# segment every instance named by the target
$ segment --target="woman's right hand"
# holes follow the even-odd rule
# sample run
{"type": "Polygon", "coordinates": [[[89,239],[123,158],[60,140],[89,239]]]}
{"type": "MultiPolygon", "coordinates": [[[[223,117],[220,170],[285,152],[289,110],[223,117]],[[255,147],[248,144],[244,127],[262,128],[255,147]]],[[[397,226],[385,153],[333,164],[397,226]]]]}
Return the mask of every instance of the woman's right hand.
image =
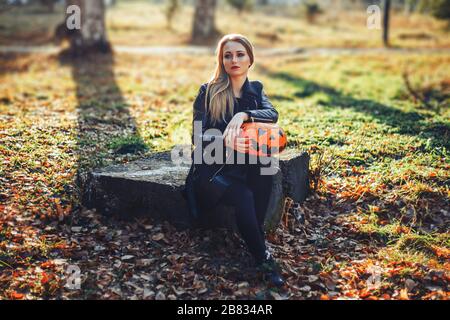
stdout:
{"type": "Polygon", "coordinates": [[[239,112],[234,116],[228,124],[223,134],[223,137],[225,141],[225,145],[232,148],[239,152],[244,153],[248,151],[249,142],[249,138],[237,138],[242,131],[241,127],[244,121],[248,120],[248,114],[244,112],[239,112]]]}

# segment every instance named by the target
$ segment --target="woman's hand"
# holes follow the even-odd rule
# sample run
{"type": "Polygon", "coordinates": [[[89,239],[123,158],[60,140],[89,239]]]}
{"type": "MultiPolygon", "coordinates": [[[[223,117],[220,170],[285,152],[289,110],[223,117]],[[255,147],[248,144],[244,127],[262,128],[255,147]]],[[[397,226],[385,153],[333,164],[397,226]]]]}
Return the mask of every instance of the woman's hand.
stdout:
{"type": "Polygon", "coordinates": [[[225,139],[225,145],[232,147],[234,144],[236,147],[236,151],[244,153],[248,150],[248,143],[249,143],[248,139],[238,139],[235,144],[236,139],[239,135],[241,131],[241,127],[244,121],[248,120],[249,118],[248,114],[244,112],[240,112],[234,115],[234,116],[228,124],[223,134],[223,138],[225,139]]]}

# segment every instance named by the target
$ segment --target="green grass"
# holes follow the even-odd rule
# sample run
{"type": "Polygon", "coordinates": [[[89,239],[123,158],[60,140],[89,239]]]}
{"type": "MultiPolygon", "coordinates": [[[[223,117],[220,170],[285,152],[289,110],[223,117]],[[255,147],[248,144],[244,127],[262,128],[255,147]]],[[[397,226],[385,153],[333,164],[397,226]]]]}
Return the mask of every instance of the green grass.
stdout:
{"type": "Polygon", "coordinates": [[[108,145],[108,148],[113,150],[116,153],[122,154],[142,152],[147,150],[148,148],[140,136],[133,135],[129,136],[113,138],[108,145]]]}
{"type": "MultiPolygon", "coordinates": [[[[438,223],[449,206],[449,152],[450,112],[447,104],[438,112],[428,110],[405,94],[402,73],[406,65],[414,69],[413,80],[417,82],[428,74],[436,84],[449,83],[450,57],[444,54],[424,55],[385,55],[314,57],[268,57],[258,59],[248,78],[263,81],[267,94],[279,112],[279,124],[286,130],[290,147],[310,151],[312,169],[320,166],[320,181],[317,192],[329,210],[346,213],[359,236],[380,240],[379,259],[433,264],[433,268],[444,268],[444,260],[435,253],[450,248],[446,224],[438,223]],[[317,162],[321,154],[324,161],[317,162]]],[[[0,169],[2,180],[0,192],[7,195],[3,209],[18,214],[56,217],[62,214],[68,215],[79,202],[75,184],[76,173],[112,163],[124,163],[156,151],[169,150],[178,144],[189,144],[193,101],[200,85],[208,79],[214,63],[213,56],[177,56],[168,58],[122,54],[114,56],[97,56],[94,60],[68,61],[55,56],[2,56],[2,70],[14,70],[0,75],[0,169]]],[[[48,245],[39,242],[36,249],[43,258],[48,254],[48,245]]],[[[327,272],[333,268],[330,260],[319,267],[327,272]]]]}
{"type": "MultiPolygon", "coordinates": [[[[345,214],[344,225],[352,227],[347,237],[356,237],[362,243],[377,247],[376,260],[394,271],[400,265],[400,279],[416,276],[419,264],[434,270],[448,270],[448,252],[450,248],[448,228],[450,149],[450,55],[442,53],[425,55],[413,54],[375,54],[314,57],[296,56],[280,56],[260,57],[256,50],[256,61],[248,78],[261,80],[269,97],[279,112],[279,123],[287,133],[289,147],[308,151],[311,156],[311,169],[317,182],[317,215],[322,209],[345,214]],[[430,108],[412,98],[401,76],[408,70],[413,87],[428,97],[430,108]]],[[[0,217],[21,217],[34,221],[48,217],[55,219],[75,213],[80,200],[76,173],[115,163],[125,163],[157,151],[169,150],[179,144],[190,144],[192,105],[199,86],[210,78],[216,59],[208,55],[145,56],[121,54],[100,56],[76,61],[56,56],[32,54],[0,56],[0,217]]],[[[314,47],[380,47],[380,34],[365,28],[365,11],[340,13],[336,22],[325,15],[314,25],[308,25],[293,12],[285,13],[285,17],[270,16],[263,10],[237,17],[226,7],[216,19],[221,32],[240,32],[246,34],[258,48],[295,46],[314,47]]],[[[161,6],[136,1],[128,4],[121,2],[107,14],[108,35],[114,45],[184,45],[189,37],[193,8],[184,6],[181,16],[175,17],[174,30],[166,29],[161,6]]],[[[50,44],[53,27],[60,21],[60,11],[54,14],[36,13],[36,7],[0,15],[0,44],[50,44]]],[[[441,48],[450,45],[449,37],[437,20],[422,16],[405,17],[394,13],[391,37],[393,46],[441,48]],[[414,38],[415,30],[422,30],[430,37],[414,38]],[[405,34],[414,36],[405,40],[405,34]]],[[[4,229],[0,231],[0,270],[37,265],[51,256],[52,249],[59,246],[52,239],[40,238],[41,230],[34,226],[26,229],[38,240],[25,244],[4,229]],[[6,255],[6,244],[14,242],[14,249],[6,255]]],[[[319,263],[313,259],[309,263],[313,272],[332,272],[354,268],[352,261],[337,261],[329,257],[319,263]]],[[[383,274],[383,281],[388,287],[393,278],[383,274]]]]}
{"type": "MultiPolygon", "coordinates": [[[[401,74],[405,64],[414,66],[418,74],[429,73],[446,81],[449,59],[446,55],[422,56],[407,55],[373,56],[363,57],[340,57],[304,59],[300,61],[290,58],[262,59],[250,77],[262,80],[270,97],[280,113],[280,125],[289,133],[289,146],[306,149],[319,148],[327,160],[322,173],[341,180],[340,187],[349,190],[362,183],[371,184],[379,200],[394,194],[407,204],[412,204],[425,200],[435,200],[443,206],[448,199],[446,184],[448,176],[449,124],[449,109],[445,108],[438,114],[421,108],[408,97],[398,99],[398,92],[404,90],[401,74]]],[[[176,60],[122,55],[114,57],[114,68],[110,58],[100,58],[96,63],[96,73],[89,72],[90,64],[80,65],[61,64],[55,57],[47,61],[45,69],[29,60],[31,70],[3,75],[2,101],[11,101],[0,105],[0,112],[8,120],[2,124],[2,153],[10,159],[0,167],[3,172],[46,173],[80,167],[90,168],[96,163],[107,163],[115,158],[126,160],[130,155],[120,156],[121,147],[134,151],[156,151],[167,150],[178,144],[190,144],[192,102],[199,87],[209,76],[208,65],[213,64],[213,57],[199,58],[180,56],[176,60]],[[45,102],[39,99],[44,95],[50,97],[45,102]],[[57,82],[51,81],[55,76],[62,80],[57,82]],[[162,76],[169,80],[161,82],[162,76]]],[[[21,59],[11,60],[10,65],[23,63],[21,59]]],[[[312,152],[313,162],[317,155],[312,152]]]]}

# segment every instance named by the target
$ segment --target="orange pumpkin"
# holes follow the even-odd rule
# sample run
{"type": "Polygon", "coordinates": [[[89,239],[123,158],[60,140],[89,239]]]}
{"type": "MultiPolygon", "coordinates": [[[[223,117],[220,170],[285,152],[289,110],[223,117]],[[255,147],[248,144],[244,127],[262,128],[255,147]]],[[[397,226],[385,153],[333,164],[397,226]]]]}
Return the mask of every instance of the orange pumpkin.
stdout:
{"type": "Polygon", "coordinates": [[[256,156],[269,156],[279,154],[286,148],[287,142],[287,138],[285,132],[276,124],[272,123],[252,122],[242,124],[241,128],[242,130],[238,138],[249,138],[249,145],[248,154],[256,156]]]}

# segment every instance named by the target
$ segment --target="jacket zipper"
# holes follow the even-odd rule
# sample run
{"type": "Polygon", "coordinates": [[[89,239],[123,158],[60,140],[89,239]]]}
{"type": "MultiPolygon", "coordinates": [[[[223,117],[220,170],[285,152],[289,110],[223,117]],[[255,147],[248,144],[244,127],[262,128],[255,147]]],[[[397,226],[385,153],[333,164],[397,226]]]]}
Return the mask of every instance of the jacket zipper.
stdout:
{"type": "MultiPolygon", "coordinates": [[[[224,167],[227,162],[228,158],[229,160],[229,155],[228,155],[226,160],[225,161],[224,165],[223,163],[222,165],[213,175],[209,180],[209,182],[213,182],[212,181],[215,177],[224,167]]],[[[230,155],[234,153],[230,152],[230,155]]]]}

